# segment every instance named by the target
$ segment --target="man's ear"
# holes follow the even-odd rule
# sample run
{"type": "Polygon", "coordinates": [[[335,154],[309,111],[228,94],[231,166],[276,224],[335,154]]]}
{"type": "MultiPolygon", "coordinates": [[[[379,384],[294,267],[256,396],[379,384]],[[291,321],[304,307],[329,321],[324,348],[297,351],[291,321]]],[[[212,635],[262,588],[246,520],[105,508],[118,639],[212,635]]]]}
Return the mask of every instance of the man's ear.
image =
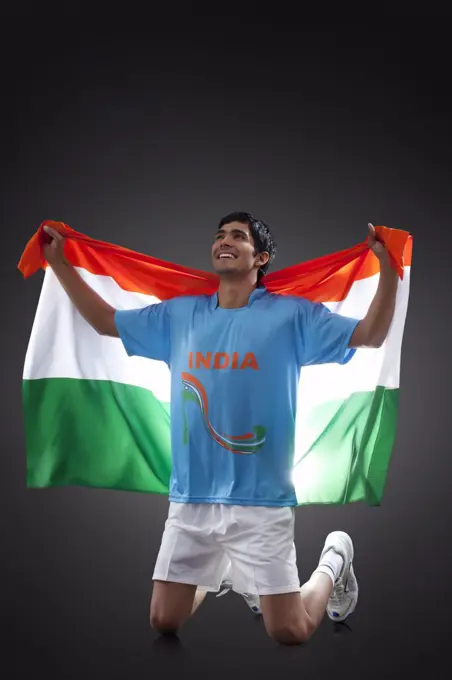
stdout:
{"type": "Polygon", "coordinates": [[[269,260],[269,253],[266,251],[263,252],[258,254],[257,258],[256,259],[256,263],[258,266],[258,268],[260,268],[266,264],[269,260]]]}

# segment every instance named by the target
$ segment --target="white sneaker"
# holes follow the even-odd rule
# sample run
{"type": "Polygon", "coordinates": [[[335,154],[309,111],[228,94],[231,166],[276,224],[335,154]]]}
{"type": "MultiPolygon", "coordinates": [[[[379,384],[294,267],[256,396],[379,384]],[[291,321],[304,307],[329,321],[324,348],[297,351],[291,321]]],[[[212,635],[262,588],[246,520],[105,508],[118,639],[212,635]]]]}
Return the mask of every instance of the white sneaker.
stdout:
{"type": "Polygon", "coordinates": [[[241,593],[241,594],[248,606],[254,614],[258,615],[262,614],[260,607],[260,600],[259,596],[247,593],[241,593]]]}
{"type": "Polygon", "coordinates": [[[337,579],[327,605],[327,613],[330,619],[336,622],[342,622],[355,610],[358,599],[358,584],[354,573],[353,566],[354,550],[352,541],[349,535],[341,531],[336,531],[328,535],[326,539],[324,548],[322,552],[322,557],[328,550],[332,549],[343,558],[343,566],[340,574],[337,579]]]}
{"type": "MultiPolygon", "coordinates": [[[[257,615],[261,615],[260,603],[260,599],[258,595],[256,595],[245,593],[240,593],[250,609],[257,615]]],[[[216,597],[220,597],[233,590],[233,586],[232,581],[228,579],[224,579],[221,584],[219,592],[216,597]]]]}

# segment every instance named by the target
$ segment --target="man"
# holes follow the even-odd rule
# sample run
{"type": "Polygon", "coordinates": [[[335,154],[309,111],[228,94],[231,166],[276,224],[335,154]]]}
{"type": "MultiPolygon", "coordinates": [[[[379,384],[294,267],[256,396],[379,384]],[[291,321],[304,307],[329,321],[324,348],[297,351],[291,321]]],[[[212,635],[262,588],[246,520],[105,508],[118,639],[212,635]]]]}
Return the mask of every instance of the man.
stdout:
{"type": "Polygon", "coordinates": [[[247,213],[234,213],[221,220],[212,247],[212,264],[220,280],[216,295],[179,297],[137,310],[117,311],[97,295],[64,259],[64,238],[48,227],[49,243],[43,246],[43,254],[81,315],[101,334],[121,339],[127,353],[166,362],[171,370],[171,427],[173,468],[169,491],[170,508],[153,577],[154,583],[150,613],[151,625],[161,633],[176,633],[209,591],[218,592],[222,584],[242,594],[252,609],[261,613],[268,633],[281,644],[297,644],[308,640],[326,613],[334,620],[342,621],[354,611],[359,591],[353,568],[353,543],[345,532],[334,532],[327,537],[318,565],[308,582],[300,588],[294,542],[294,510],[296,502],[292,476],[298,384],[301,366],[333,362],[343,364],[351,360],[357,347],[379,347],[385,340],[394,314],[397,278],[383,244],[377,242],[374,229],[370,224],[368,242],[381,263],[379,287],[364,319],[356,320],[333,314],[322,305],[299,298],[270,294],[258,283],[275,256],[275,243],[268,226],[247,213]]]}

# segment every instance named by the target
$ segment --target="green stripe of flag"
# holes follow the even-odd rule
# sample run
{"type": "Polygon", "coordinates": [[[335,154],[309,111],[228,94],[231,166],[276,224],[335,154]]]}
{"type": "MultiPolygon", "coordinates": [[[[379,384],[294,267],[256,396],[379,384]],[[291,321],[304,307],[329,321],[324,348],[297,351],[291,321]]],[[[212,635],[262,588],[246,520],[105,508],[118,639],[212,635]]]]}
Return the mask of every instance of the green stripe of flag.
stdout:
{"type": "Polygon", "coordinates": [[[294,473],[297,497],[300,504],[342,504],[363,500],[370,505],[380,505],[382,498],[395,437],[398,410],[399,390],[378,386],[375,391],[354,393],[346,399],[323,404],[313,408],[308,419],[303,423],[314,435],[307,451],[303,453],[299,462],[296,456],[294,473]]]}
{"type": "Polygon", "coordinates": [[[86,380],[65,378],[23,380],[23,394],[27,451],[27,486],[37,488],[67,485],[75,485],[167,494],[171,470],[169,405],[158,401],[151,392],[143,388],[110,381],[86,380]]]}
{"type": "MultiPolygon", "coordinates": [[[[27,485],[31,488],[72,485],[167,494],[171,469],[169,404],[160,402],[146,389],[115,382],[64,378],[23,380],[23,393],[27,450],[27,485]]],[[[299,463],[295,456],[294,479],[299,504],[340,504],[363,500],[372,505],[378,505],[381,501],[396,430],[399,390],[377,387],[374,392],[356,393],[346,399],[321,405],[313,409],[305,425],[310,433],[312,442],[299,463]]]]}

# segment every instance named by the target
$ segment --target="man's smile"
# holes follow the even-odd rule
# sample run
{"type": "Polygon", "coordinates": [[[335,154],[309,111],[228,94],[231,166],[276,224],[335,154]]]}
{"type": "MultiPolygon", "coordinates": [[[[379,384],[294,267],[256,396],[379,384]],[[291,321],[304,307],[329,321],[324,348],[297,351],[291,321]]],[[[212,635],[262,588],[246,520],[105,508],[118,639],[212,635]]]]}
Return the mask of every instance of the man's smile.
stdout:
{"type": "Polygon", "coordinates": [[[217,254],[217,259],[224,259],[228,258],[233,259],[237,259],[237,255],[231,251],[229,250],[220,250],[217,254]]]}

